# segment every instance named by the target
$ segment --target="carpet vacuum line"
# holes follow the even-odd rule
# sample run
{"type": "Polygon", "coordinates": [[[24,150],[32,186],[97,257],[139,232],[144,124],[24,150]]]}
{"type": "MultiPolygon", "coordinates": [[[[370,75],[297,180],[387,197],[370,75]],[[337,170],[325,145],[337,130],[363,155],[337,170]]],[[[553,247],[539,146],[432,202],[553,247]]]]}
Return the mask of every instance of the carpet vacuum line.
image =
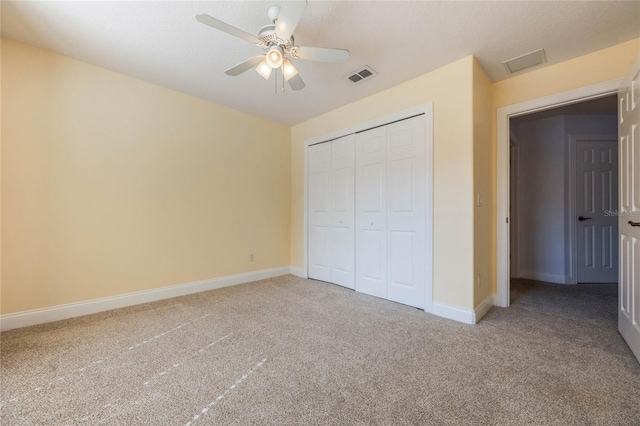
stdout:
{"type": "Polygon", "coordinates": [[[200,418],[210,411],[210,409],[222,400],[227,394],[233,390],[264,364],[268,360],[265,358],[259,362],[250,370],[242,376],[236,380],[234,384],[233,384],[222,393],[214,400],[205,407],[188,422],[184,426],[190,426],[200,418]]]}
{"type": "MultiPolygon", "coordinates": [[[[84,371],[87,369],[97,365],[103,364],[110,357],[106,357],[92,362],[78,369],[69,370],[64,376],[60,376],[50,381],[47,385],[43,385],[8,400],[8,402],[16,402],[21,399],[24,399],[32,393],[40,392],[49,388],[56,383],[64,382],[66,376],[72,373],[79,373],[84,371]]],[[[180,325],[162,333],[156,335],[144,341],[129,347],[128,351],[152,342],[170,333],[190,324],[192,324],[211,315],[207,314],[180,325]]],[[[0,401],[0,406],[4,407],[6,404],[2,401],[0,401]]],[[[226,335],[223,339],[230,335],[226,335]]]]}
{"type": "MultiPolygon", "coordinates": [[[[224,340],[234,334],[232,332],[216,340],[188,355],[180,359],[180,361],[175,363],[170,367],[154,375],[154,377],[160,377],[165,375],[171,371],[185,364],[185,360],[188,358],[193,357],[216,345],[218,343],[224,340]]],[[[143,385],[148,385],[153,379],[144,382],[143,385]]]]}

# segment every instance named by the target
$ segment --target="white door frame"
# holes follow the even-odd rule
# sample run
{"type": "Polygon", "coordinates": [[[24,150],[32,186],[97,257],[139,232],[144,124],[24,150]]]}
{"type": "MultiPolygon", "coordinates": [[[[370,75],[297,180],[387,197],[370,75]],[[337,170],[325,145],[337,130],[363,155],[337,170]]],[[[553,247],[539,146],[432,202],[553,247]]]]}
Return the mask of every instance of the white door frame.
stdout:
{"type": "Polygon", "coordinates": [[[426,253],[425,266],[427,270],[426,277],[426,292],[425,311],[431,313],[433,309],[433,101],[419,106],[352,126],[321,136],[309,139],[304,141],[304,180],[303,255],[303,271],[304,277],[308,277],[308,146],[316,144],[326,142],[351,134],[388,124],[415,116],[425,114],[426,138],[426,208],[427,218],[425,238],[426,242],[426,253]]]}
{"type": "Polygon", "coordinates": [[[624,79],[616,79],[547,96],[503,107],[497,109],[497,185],[496,189],[497,207],[496,223],[497,241],[497,263],[496,267],[497,275],[495,306],[508,307],[510,303],[510,263],[509,259],[510,249],[509,217],[510,195],[509,179],[510,173],[509,163],[510,151],[509,143],[510,125],[510,118],[526,114],[616,94],[624,79]]]}

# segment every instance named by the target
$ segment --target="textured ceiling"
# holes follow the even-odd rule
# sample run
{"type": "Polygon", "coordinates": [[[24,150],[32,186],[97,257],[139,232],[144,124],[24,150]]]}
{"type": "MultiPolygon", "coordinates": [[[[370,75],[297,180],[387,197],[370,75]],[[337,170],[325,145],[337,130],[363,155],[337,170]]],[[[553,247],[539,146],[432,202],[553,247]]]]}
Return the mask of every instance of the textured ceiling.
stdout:
{"type": "Polygon", "coordinates": [[[192,2],[188,1],[158,2],[76,2],[46,1],[42,2],[2,1],[1,35],[144,80],[286,124],[298,123],[408,80],[469,55],[476,56],[493,81],[508,78],[502,62],[541,47],[545,48],[549,65],[623,42],[640,36],[640,2],[576,2],[572,1],[542,2],[503,1],[499,2],[337,2],[311,1],[295,33],[296,45],[345,48],[351,52],[351,60],[344,64],[329,64],[297,60],[296,65],[307,86],[303,91],[274,92],[274,80],[266,81],[252,70],[236,78],[225,75],[224,70],[262,51],[257,47],[198,23],[195,19],[196,13],[207,13],[253,34],[269,22],[266,13],[269,5],[283,3],[275,0],[264,2],[192,2]],[[342,78],[365,65],[370,66],[380,74],[356,86],[342,78]]]}

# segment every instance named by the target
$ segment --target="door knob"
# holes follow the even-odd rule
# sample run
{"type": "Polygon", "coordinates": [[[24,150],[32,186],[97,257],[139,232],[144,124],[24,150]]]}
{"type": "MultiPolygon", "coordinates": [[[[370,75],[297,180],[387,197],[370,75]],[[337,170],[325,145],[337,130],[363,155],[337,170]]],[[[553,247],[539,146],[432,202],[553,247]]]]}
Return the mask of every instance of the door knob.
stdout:
{"type": "Polygon", "coordinates": [[[593,219],[591,217],[587,217],[579,216],[578,220],[581,221],[589,220],[593,219]]]}

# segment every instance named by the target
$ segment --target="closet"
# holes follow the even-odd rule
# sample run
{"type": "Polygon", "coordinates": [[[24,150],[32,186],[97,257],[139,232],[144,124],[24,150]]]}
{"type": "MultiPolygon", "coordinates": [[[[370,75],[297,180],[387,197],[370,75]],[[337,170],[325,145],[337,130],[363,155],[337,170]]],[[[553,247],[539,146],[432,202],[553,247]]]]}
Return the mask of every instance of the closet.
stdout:
{"type": "Polygon", "coordinates": [[[335,283],[364,293],[421,308],[425,307],[427,283],[427,180],[425,115],[423,114],[342,137],[338,139],[309,146],[308,151],[308,272],[309,278],[335,283]]]}
{"type": "Polygon", "coordinates": [[[355,163],[355,135],[351,134],[336,140],[315,145],[309,147],[309,198],[309,251],[309,277],[330,282],[354,289],[355,285],[354,269],[355,265],[354,217],[355,163]]]}

